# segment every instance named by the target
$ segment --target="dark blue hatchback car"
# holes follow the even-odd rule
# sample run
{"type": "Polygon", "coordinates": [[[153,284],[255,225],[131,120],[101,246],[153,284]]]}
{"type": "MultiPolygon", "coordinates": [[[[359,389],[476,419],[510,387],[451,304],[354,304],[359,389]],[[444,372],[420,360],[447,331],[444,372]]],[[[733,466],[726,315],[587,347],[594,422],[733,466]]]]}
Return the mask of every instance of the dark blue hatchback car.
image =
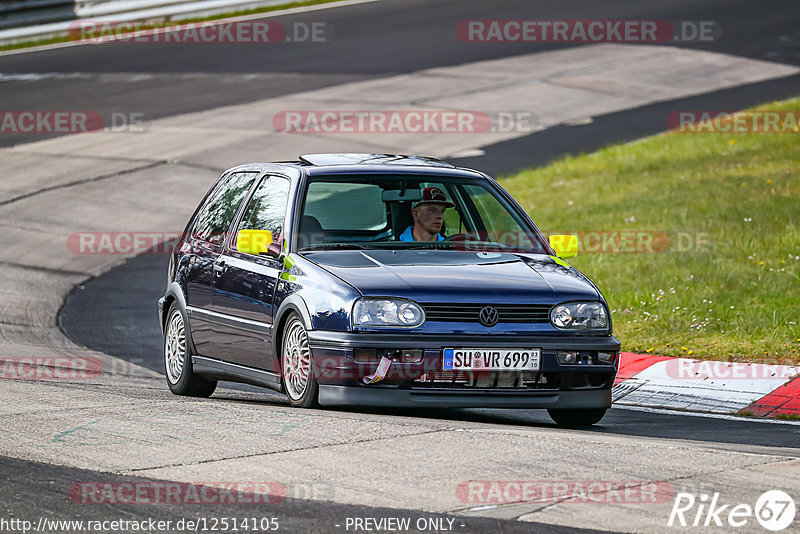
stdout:
{"type": "Polygon", "coordinates": [[[560,426],[585,426],[598,422],[610,405],[620,345],[612,335],[609,308],[595,284],[563,260],[578,253],[576,236],[544,236],[514,199],[487,175],[430,158],[381,154],[314,154],[292,162],[241,165],[224,173],[197,208],[170,259],[167,292],[159,301],[167,382],[176,395],[211,396],[219,379],[242,382],[284,391],[293,406],[347,405],[439,407],[545,408],[560,426]]]}

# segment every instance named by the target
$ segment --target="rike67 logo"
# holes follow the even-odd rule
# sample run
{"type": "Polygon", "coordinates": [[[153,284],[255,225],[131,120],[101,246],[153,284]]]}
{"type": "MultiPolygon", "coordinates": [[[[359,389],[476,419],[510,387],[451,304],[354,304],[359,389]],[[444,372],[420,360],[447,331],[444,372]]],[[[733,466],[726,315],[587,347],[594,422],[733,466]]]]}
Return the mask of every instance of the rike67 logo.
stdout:
{"type": "Polygon", "coordinates": [[[786,492],[779,490],[770,490],[762,494],[753,506],[744,503],[738,504],[723,503],[718,492],[711,495],[704,493],[697,497],[693,494],[681,492],[677,494],[667,524],[670,527],[721,527],[728,530],[732,527],[746,527],[747,531],[752,531],[754,518],[765,529],[775,532],[782,531],[791,526],[796,514],[795,502],[786,492]]]}

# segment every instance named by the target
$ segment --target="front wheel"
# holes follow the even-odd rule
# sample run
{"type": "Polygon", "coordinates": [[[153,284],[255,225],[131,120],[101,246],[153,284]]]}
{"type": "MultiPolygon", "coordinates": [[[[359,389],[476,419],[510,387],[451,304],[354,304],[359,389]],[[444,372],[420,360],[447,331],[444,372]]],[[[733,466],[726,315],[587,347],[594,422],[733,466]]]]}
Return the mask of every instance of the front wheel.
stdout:
{"type": "Polygon", "coordinates": [[[217,385],[217,381],[208,380],[194,373],[192,368],[191,353],[187,339],[186,322],[179,306],[173,302],[169,309],[164,336],[164,357],[167,382],[170,389],[176,395],[200,397],[208,397],[212,395],[217,385]]]}
{"type": "Polygon", "coordinates": [[[568,428],[581,428],[590,426],[599,422],[604,416],[607,410],[606,408],[599,408],[597,409],[548,409],[548,413],[558,426],[568,428]]]}
{"type": "Polygon", "coordinates": [[[309,346],[307,333],[302,321],[297,315],[292,315],[287,322],[283,335],[281,355],[281,365],[283,373],[283,381],[284,389],[291,405],[295,407],[309,408],[317,406],[318,394],[318,384],[314,374],[314,369],[309,346]]]}

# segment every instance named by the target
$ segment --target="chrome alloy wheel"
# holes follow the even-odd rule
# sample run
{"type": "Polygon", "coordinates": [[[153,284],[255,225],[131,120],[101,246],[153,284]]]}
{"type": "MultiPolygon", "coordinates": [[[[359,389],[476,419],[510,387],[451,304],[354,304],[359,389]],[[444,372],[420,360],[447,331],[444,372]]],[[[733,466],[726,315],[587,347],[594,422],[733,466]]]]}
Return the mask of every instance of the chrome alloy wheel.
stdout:
{"type": "Polygon", "coordinates": [[[284,383],[287,394],[293,401],[299,401],[307,389],[311,370],[310,350],[306,331],[299,319],[291,321],[284,339],[284,344],[282,353],[283,361],[284,383]]]}
{"type": "Polygon", "coordinates": [[[186,335],[183,317],[179,309],[175,308],[170,316],[167,323],[167,328],[165,336],[165,346],[164,350],[165,358],[165,363],[167,378],[171,384],[177,384],[181,377],[185,363],[186,347],[186,335]]]}

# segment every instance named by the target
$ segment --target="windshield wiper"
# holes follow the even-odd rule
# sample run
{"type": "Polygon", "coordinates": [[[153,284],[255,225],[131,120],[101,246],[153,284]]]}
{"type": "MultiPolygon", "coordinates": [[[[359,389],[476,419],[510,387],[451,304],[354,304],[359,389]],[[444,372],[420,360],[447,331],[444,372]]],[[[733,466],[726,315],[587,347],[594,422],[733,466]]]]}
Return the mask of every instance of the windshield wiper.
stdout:
{"type": "Polygon", "coordinates": [[[395,249],[397,250],[409,250],[432,249],[441,249],[439,250],[449,249],[453,248],[453,243],[445,241],[439,241],[435,242],[431,241],[432,242],[424,242],[425,244],[416,245],[405,247],[395,249]]]}
{"type": "Polygon", "coordinates": [[[325,243],[323,244],[316,244],[305,247],[299,249],[300,252],[307,251],[319,250],[332,249],[345,249],[364,250],[377,248],[355,243],[325,243]]]}
{"type": "Polygon", "coordinates": [[[398,250],[441,249],[439,250],[449,249],[465,250],[471,252],[495,251],[502,252],[516,252],[520,251],[513,246],[505,243],[486,241],[445,241],[420,242],[420,244],[414,246],[404,247],[398,250]]]}

